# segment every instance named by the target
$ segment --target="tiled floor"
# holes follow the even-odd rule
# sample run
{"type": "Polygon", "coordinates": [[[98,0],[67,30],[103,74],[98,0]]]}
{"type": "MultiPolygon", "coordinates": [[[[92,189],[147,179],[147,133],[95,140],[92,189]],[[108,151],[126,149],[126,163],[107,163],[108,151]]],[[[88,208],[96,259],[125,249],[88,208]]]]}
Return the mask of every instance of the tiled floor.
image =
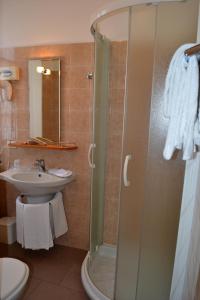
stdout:
{"type": "Polygon", "coordinates": [[[23,250],[17,243],[10,246],[4,244],[0,244],[0,257],[12,257],[17,258],[27,263],[30,269],[30,276],[25,293],[22,299],[23,300],[89,300],[82,286],[80,276],[81,266],[82,262],[86,255],[86,252],[82,250],[56,245],[55,247],[48,251],[43,250],[39,251],[23,250]]]}

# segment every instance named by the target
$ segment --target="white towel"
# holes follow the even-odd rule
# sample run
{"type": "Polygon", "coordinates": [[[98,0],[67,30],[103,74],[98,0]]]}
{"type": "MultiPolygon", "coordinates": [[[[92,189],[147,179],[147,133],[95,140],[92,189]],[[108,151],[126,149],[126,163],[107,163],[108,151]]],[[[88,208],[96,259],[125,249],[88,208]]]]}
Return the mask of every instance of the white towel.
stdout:
{"type": "Polygon", "coordinates": [[[19,197],[21,196],[17,197],[16,202],[16,224],[17,238],[17,242],[21,244],[23,248],[24,246],[24,238],[23,221],[23,215],[24,205],[21,201],[21,197],[19,197]]]}
{"type": "Polygon", "coordinates": [[[18,210],[17,225],[18,230],[17,231],[17,239],[22,246],[28,249],[36,250],[37,249],[44,249],[48,250],[49,248],[53,246],[52,231],[51,233],[50,224],[49,207],[49,203],[35,204],[22,204],[19,196],[16,205],[18,210]],[[23,206],[23,211],[22,209],[23,206]]]}
{"type": "Polygon", "coordinates": [[[72,171],[71,170],[59,169],[53,168],[55,169],[50,169],[49,168],[48,173],[56,176],[65,178],[66,177],[70,177],[72,175],[72,171]]]}
{"type": "Polygon", "coordinates": [[[180,47],[176,52],[172,59],[167,76],[164,96],[165,106],[165,115],[169,120],[169,125],[166,142],[163,154],[165,159],[169,160],[176,149],[183,149],[183,159],[185,160],[192,159],[195,147],[195,128],[197,128],[198,116],[197,112],[198,108],[199,75],[199,69],[197,57],[195,55],[190,57],[186,60],[184,53],[185,50],[193,46],[195,44],[188,44],[180,47]]]}
{"type": "Polygon", "coordinates": [[[28,204],[24,205],[24,240],[25,248],[32,249],[32,250],[37,249],[44,249],[48,250],[49,248],[53,246],[53,242],[52,235],[50,227],[49,202],[45,203],[39,204],[28,204]]]}
{"type": "Polygon", "coordinates": [[[50,204],[52,208],[52,212],[54,228],[54,233],[56,238],[62,235],[67,232],[68,228],[67,222],[64,209],[62,197],[62,193],[60,192],[58,192],[55,196],[50,202],[50,204]]]}

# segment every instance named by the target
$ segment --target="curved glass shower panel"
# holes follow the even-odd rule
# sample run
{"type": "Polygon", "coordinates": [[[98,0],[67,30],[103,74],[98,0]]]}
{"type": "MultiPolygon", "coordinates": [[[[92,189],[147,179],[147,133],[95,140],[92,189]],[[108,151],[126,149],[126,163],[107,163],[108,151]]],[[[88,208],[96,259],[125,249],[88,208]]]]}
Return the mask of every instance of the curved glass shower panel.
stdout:
{"type": "Polygon", "coordinates": [[[113,297],[115,277],[116,249],[118,233],[118,222],[120,195],[121,179],[122,151],[124,111],[125,87],[128,31],[129,9],[125,9],[104,19],[98,25],[94,36],[95,40],[95,94],[93,114],[94,132],[93,142],[95,146],[93,153],[93,162],[96,166],[93,170],[92,191],[91,240],[89,270],[89,274],[92,281],[101,292],[111,300],[113,297]]]}
{"type": "Polygon", "coordinates": [[[98,24],[98,28],[102,34],[108,38],[110,42],[110,56],[108,70],[109,75],[108,90],[108,99],[107,138],[106,161],[105,192],[105,196],[104,200],[105,204],[104,211],[104,220],[103,243],[114,246],[117,244],[118,228],[118,220],[119,204],[121,181],[122,150],[123,130],[125,94],[126,68],[127,55],[129,11],[127,8],[126,10],[122,10],[103,20],[98,24]]]}
{"type": "Polygon", "coordinates": [[[93,162],[95,165],[92,172],[92,180],[91,195],[92,201],[91,206],[92,210],[91,219],[90,242],[90,259],[93,255],[97,251],[99,246],[103,243],[103,230],[104,208],[105,175],[106,150],[107,148],[107,126],[108,104],[108,84],[109,72],[108,74],[110,44],[109,40],[101,35],[100,33],[96,33],[94,37],[95,39],[95,77],[94,90],[95,98],[94,96],[93,119],[93,143],[95,146],[95,150],[93,153],[93,162]]]}

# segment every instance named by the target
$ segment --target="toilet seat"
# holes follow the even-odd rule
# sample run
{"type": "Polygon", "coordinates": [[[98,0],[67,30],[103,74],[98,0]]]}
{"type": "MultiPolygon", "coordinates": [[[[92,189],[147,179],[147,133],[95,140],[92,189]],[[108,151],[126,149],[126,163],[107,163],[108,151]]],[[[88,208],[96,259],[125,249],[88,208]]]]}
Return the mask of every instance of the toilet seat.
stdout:
{"type": "Polygon", "coordinates": [[[0,299],[3,300],[14,299],[14,296],[24,287],[29,275],[29,269],[27,265],[21,261],[11,258],[0,258],[0,299]]]}

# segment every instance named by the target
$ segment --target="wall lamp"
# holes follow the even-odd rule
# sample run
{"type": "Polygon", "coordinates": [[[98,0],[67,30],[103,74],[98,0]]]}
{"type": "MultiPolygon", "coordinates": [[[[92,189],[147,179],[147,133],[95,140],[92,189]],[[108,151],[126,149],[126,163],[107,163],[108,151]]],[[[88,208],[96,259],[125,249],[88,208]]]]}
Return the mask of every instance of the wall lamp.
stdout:
{"type": "Polygon", "coordinates": [[[49,68],[45,68],[42,66],[37,66],[36,70],[38,71],[36,72],[44,75],[51,75],[51,70],[49,68]]]}

